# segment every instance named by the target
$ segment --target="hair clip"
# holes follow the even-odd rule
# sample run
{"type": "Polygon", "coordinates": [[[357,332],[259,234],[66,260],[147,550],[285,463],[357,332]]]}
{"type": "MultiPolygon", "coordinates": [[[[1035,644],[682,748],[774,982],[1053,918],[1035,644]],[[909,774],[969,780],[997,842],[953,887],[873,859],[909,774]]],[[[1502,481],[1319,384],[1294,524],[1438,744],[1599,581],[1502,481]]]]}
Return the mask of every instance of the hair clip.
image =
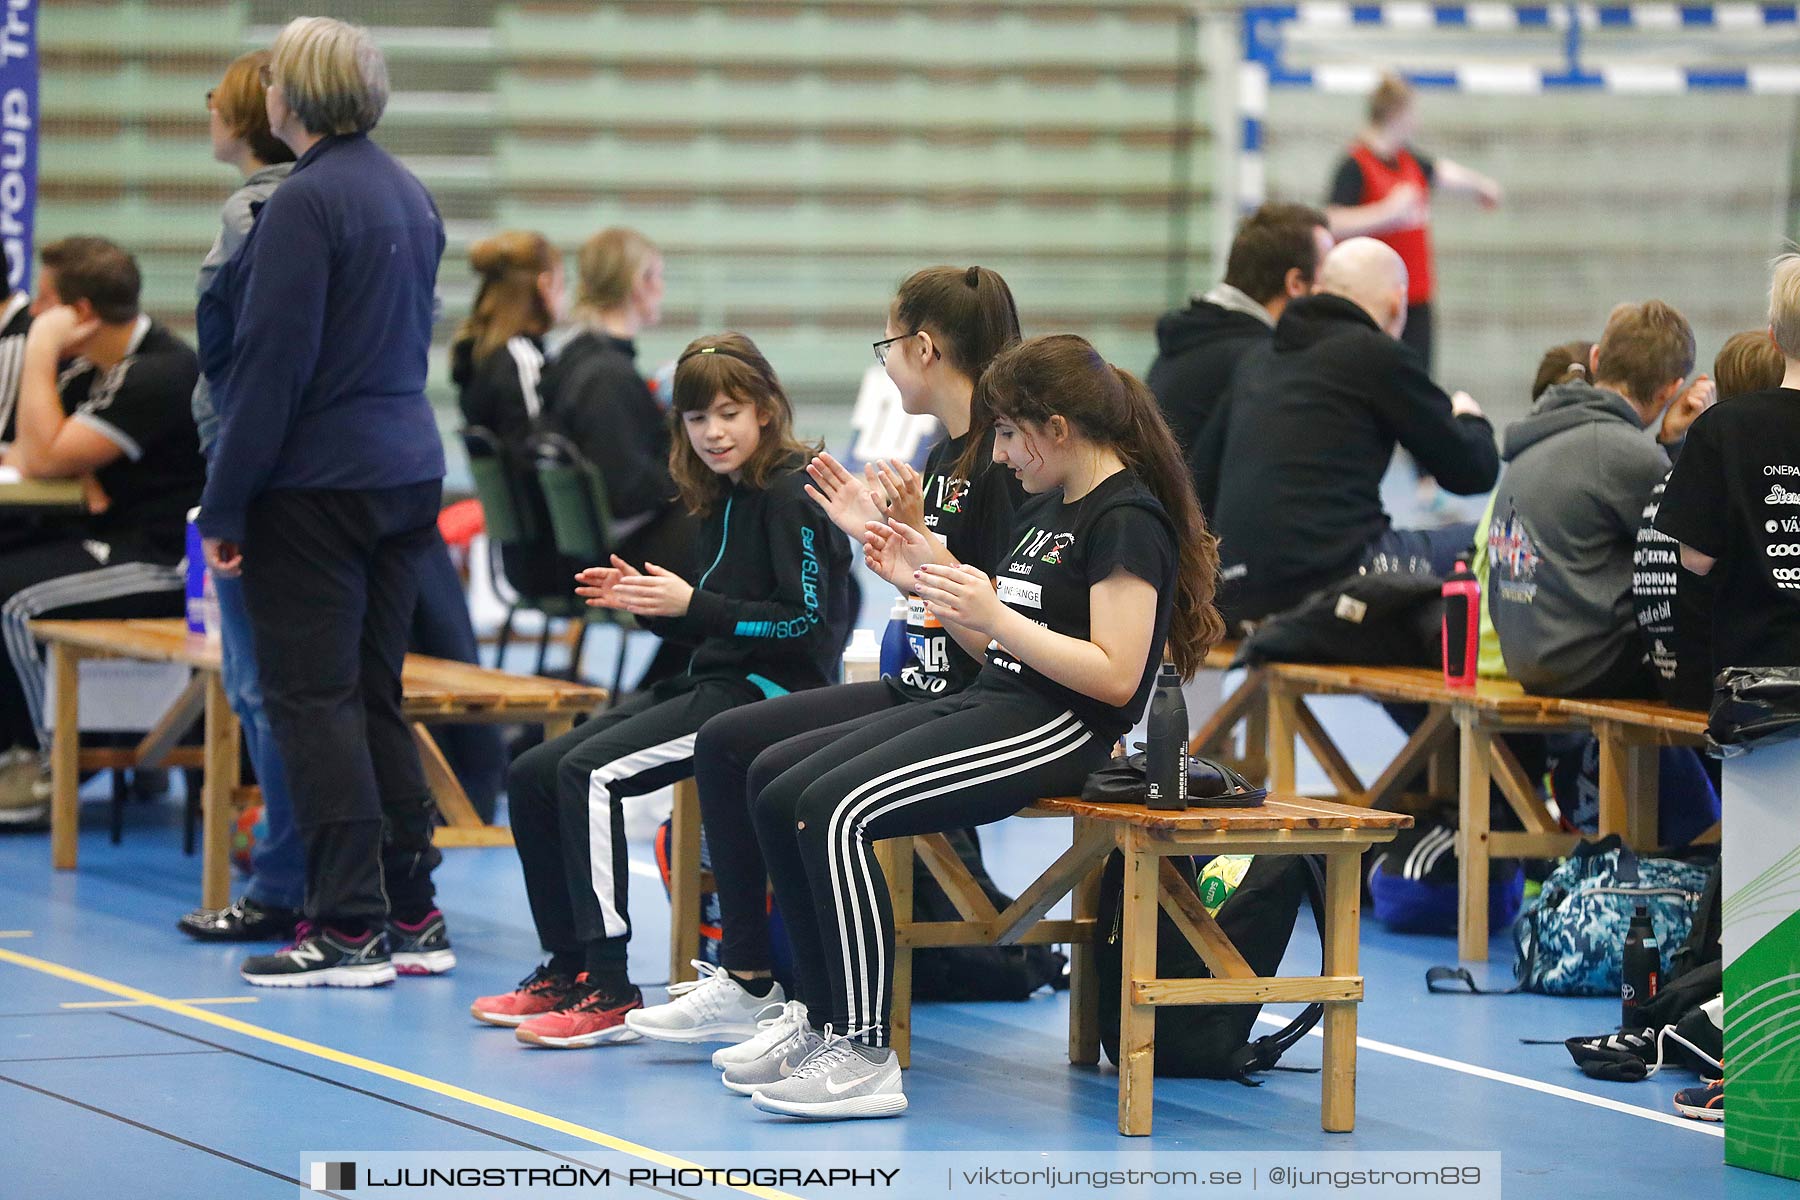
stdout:
{"type": "Polygon", "coordinates": [[[964,277],[964,282],[967,287],[973,289],[979,287],[980,271],[980,266],[971,265],[966,271],[964,277]]]}

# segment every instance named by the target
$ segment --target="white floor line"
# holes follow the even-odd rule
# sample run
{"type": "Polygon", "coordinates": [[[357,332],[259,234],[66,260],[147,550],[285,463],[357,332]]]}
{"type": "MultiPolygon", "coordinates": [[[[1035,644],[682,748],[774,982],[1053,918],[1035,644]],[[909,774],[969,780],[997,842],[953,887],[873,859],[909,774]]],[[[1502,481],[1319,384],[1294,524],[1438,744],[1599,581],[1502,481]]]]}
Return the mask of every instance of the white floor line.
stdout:
{"type": "Polygon", "coordinates": [[[660,872],[654,864],[635,861],[631,861],[628,866],[631,874],[653,879],[661,884],[661,877],[660,872]]]}
{"type": "MultiPolygon", "coordinates": [[[[1665,1113],[1508,1073],[1359,1036],[1356,1042],[1359,1048],[1480,1078],[1508,1084],[1529,1090],[1720,1138],[1724,1136],[1722,1125],[1685,1119],[1671,1112],[1665,1113]]],[[[1279,1028],[1288,1024],[1284,1019],[1259,1014],[1258,1022],[1279,1028]]],[[[1308,1036],[1322,1039],[1322,1030],[1313,1029],[1308,1036]]]]}

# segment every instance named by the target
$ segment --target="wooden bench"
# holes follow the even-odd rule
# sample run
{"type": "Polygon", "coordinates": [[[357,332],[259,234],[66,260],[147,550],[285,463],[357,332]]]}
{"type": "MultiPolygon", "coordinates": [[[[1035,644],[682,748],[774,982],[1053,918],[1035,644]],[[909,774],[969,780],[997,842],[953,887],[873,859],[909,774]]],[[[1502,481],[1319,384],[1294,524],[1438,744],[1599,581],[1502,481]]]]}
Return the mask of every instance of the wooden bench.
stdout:
{"type": "Polygon", "coordinates": [[[1096,1065],[1100,1051],[1094,942],[1099,870],[1114,849],[1124,856],[1118,1128],[1123,1135],[1148,1135],[1152,1124],[1155,1007],[1166,1005],[1324,1002],[1323,1129],[1350,1132],[1355,1122],[1356,1005],[1365,993],[1358,966],[1361,854],[1411,824],[1411,817],[1317,800],[1272,795],[1262,807],[1161,812],[1132,805],[1087,803],[1076,799],[1044,799],[1020,815],[1072,818],[1071,846],[1002,912],[996,910],[942,835],[883,840],[875,846],[890,888],[896,926],[891,1040],[904,1066],[911,1059],[911,955],[917,949],[957,945],[1068,943],[1071,947],[1069,1059],[1073,1064],[1096,1065]],[[1194,854],[1320,854],[1326,859],[1324,967],[1319,976],[1258,978],[1167,859],[1194,854]],[[1156,974],[1157,911],[1166,911],[1210,969],[1211,979],[1161,979],[1156,974]],[[912,921],[912,860],[917,854],[959,910],[960,922],[912,921]],[[1072,918],[1046,921],[1045,915],[1064,895],[1072,895],[1072,918]]]}
{"type": "Polygon", "coordinates": [[[1651,701],[1565,700],[1529,695],[1513,681],[1483,680],[1472,690],[1450,689],[1434,669],[1283,663],[1263,666],[1268,719],[1270,788],[1285,793],[1295,790],[1295,740],[1303,742],[1318,760],[1342,801],[1379,808],[1395,802],[1408,779],[1427,768],[1430,794],[1457,796],[1459,892],[1458,953],[1465,960],[1486,961],[1489,941],[1487,894],[1492,858],[1557,857],[1570,853],[1583,835],[1565,830],[1503,739],[1503,735],[1590,731],[1600,744],[1598,837],[1618,833],[1637,850],[1657,847],[1656,749],[1663,745],[1701,745],[1706,717],[1651,701]],[[1424,705],[1426,718],[1373,785],[1365,787],[1346,758],[1305,704],[1305,696],[1331,694],[1356,695],[1381,702],[1424,705]],[[1490,785],[1497,787],[1523,828],[1517,832],[1491,830],[1490,785]]]}
{"type": "MultiPolygon", "coordinates": [[[[150,620],[46,620],[32,623],[32,634],[49,646],[56,701],[50,717],[53,784],[51,843],[53,866],[67,871],[77,866],[79,771],[179,761],[170,750],[203,715],[202,905],[219,908],[230,900],[229,842],[233,812],[242,799],[239,726],[223,689],[218,647],[190,634],[181,619],[150,620]],[[95,657],[178,663],[195,672],[186,690],[164,718],[135,747],[122,750],[82,750],[78,730],[80,661],[95,657]]],[[[419,748],[426,777],[446,823],[435,835],[439,846],[509,845],[511,830],[482,823],[425,725],[443,723],[543,724],[547,738],[566,732],[579,714],[591,711],[606,700],[603,689],[536,676],[519,676],[458,662],[409,654],[403,671],[403,708],[419,748]]]]}

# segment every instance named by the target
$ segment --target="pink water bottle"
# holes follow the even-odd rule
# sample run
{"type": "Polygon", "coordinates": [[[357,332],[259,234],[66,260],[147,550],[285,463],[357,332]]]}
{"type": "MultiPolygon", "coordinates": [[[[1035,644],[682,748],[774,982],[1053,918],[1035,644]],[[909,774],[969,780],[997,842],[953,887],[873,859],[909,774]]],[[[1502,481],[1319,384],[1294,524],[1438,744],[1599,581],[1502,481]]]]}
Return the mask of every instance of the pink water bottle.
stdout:
{"type": "Polygon", "coordinates": [[[1443,667],[1446,685],[1454,689],[1472,689],[1476,686],[1479,651],[1481,590],[1479,582],[1469,569],[1466,561],[1459,559],[1455,570],[1442,585],[1444,608],[1442,629],[1443,667]]]}

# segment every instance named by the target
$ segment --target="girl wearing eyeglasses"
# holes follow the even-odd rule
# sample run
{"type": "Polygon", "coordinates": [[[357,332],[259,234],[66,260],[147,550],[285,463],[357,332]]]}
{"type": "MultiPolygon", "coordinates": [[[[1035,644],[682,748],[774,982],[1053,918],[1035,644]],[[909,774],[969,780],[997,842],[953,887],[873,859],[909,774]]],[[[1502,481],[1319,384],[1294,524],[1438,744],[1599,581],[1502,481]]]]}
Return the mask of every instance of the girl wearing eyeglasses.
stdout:
{"type": "MultiPolygon", "coordinates": [[[[748,1043],[718,1051],[716,1066],[745,1064],[807,1025],[806,1005],[824,1007],[829,997],[817,993],[788,998],[774,981],[766,898],[767,877],[750,814],[755,797],[769,781],[846,734],[888,713],[959,693],[980,673],[979,659],[950,639],[943,626],[908,588],[910,660],[895,677],[772,699],[709,720],[697,740],[695,774],[721,910],[723,968],[703,967],[700,984],[672,995],[672,1002],[628,1015],[629,1027],[649,1037],[675,1041],[748,1043]],[[759,1020],[765,1008],[782,1015],[759,1037],[759,1020]]],[[[940,266],[918,271],[903,282],[889,307],[884,337],[873,345],[909,414],[935,416],[951,435],[932,450],[921,475],[899,465],[859,479],[826,454],[812,460],[809,492],[835,524],[860,541],[869,523],[893,518],[916,530],[948,561],[970,562],[990,571],[1004,544],[1021,492],[1009,473],[991,465],[991,437],[971,434],[971,396],[988,362],[1019,338],[1018,316],[1010,289],[998,273],[985,268],[940,266]],[[973,468],[957,469],[966,457],[973,468]]]]}

